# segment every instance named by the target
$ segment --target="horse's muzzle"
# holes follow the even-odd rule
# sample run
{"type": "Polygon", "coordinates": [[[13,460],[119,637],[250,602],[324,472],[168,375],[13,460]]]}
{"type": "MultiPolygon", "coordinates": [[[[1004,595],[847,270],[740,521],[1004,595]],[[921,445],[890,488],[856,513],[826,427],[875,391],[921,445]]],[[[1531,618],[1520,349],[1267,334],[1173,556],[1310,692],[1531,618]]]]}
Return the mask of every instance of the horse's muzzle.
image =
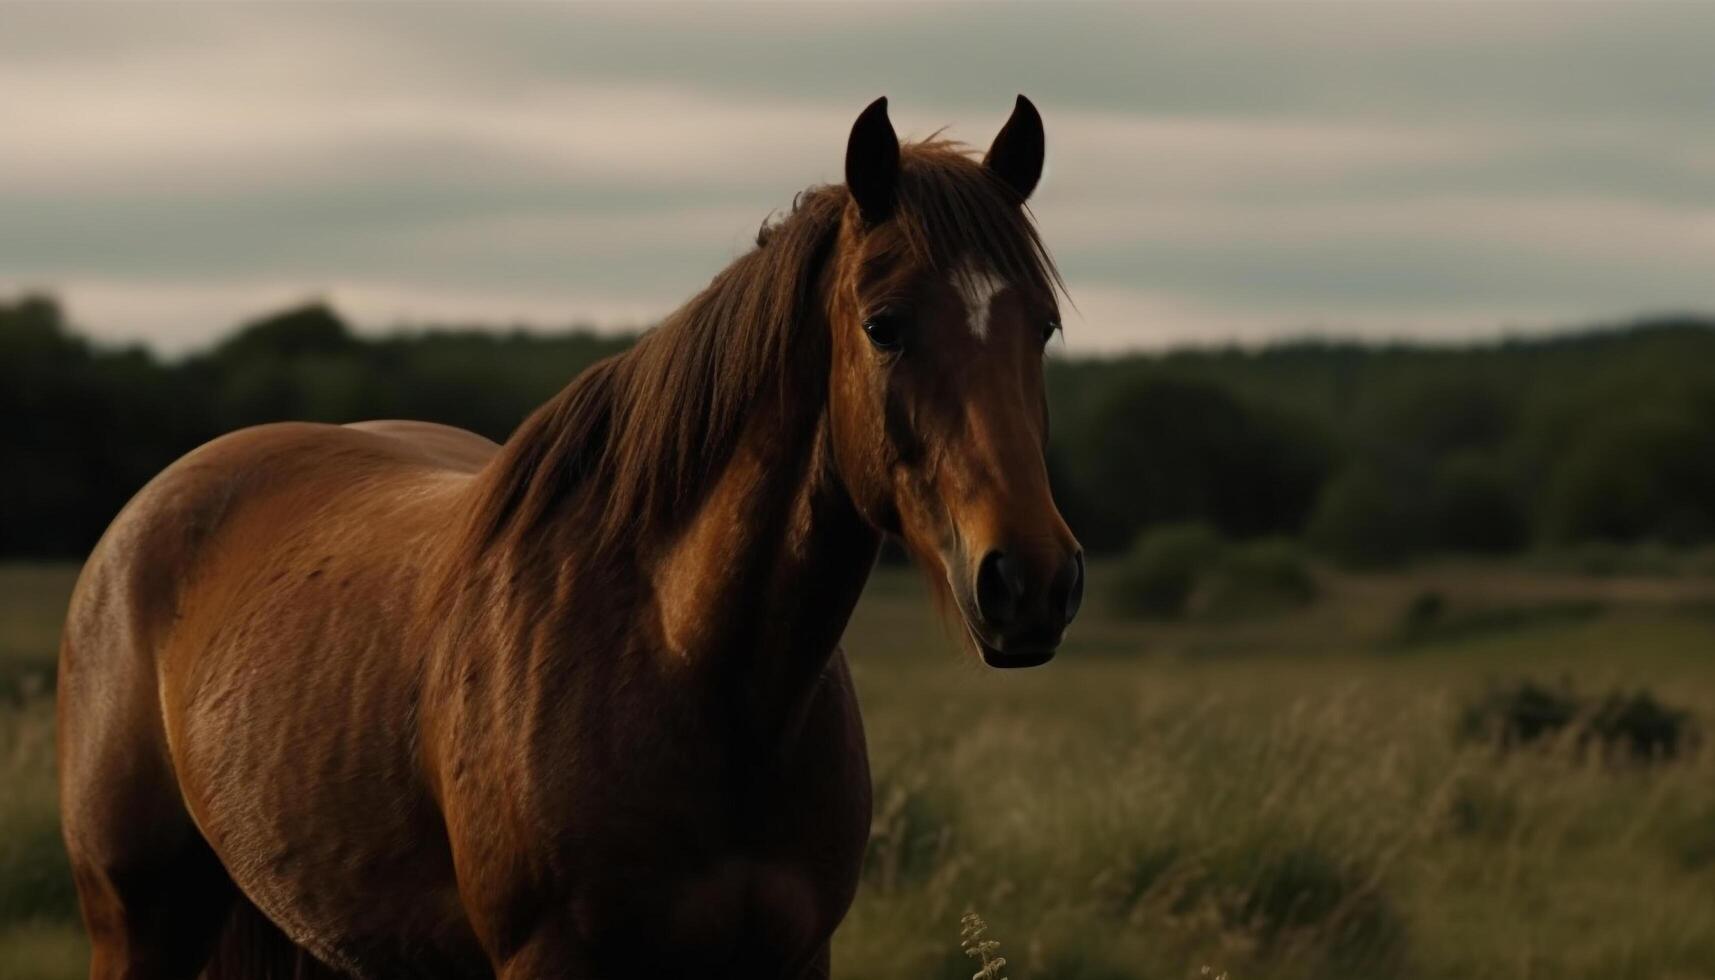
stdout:
{"type": "Polygon", "coordinates": [[[958,597],[971,637],[986,664],[998,668],[1039,666],[1053,658],[1067,627],[1080,609],[1084,585],[1084,558],[1078,549],[1056,561],[1027,562],[996,548],[987,552],[978,564],[972,586],[958,597]]]}

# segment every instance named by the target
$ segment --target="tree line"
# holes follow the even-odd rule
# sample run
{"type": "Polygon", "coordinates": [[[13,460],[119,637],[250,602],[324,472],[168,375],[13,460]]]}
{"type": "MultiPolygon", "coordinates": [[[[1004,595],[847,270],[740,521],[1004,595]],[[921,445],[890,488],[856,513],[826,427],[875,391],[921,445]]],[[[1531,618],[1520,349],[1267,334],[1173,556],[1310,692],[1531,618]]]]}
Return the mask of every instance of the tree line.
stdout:
{"type": "MultiPolygon", "coordinates": [[[[1061,507],[1087,549],[1121,551],[1148,528],[1195,521],[1236,539],[1294,537],[1347,565],[1386,565],[1433,552],[1504,553],[1597,541],[1689,546],[1715,541],[1715,320],[1683,316],[1463,347],[1297,341],[1254,350],[1226,349],[1101,358],[1051,357],[1048,368],[1053,431],[1049,461],[1061,507]]],[[[52,298],[33,296],[0,305],[0,404],[6,423],[0,454],[0,556],[74,557],[86,552],[128,497],[171,460],[227,430],[283,419],[341,422],[370,418],[421,418],[462,426],[498,440],[582,369],[634,340],[579,329],[552,334],[440,328],[371,338],[357,335],[333,309],[312,303],[253,321],[207,350],[169,362],[140,347],[97,346],[77,333],[52,298]]]]}

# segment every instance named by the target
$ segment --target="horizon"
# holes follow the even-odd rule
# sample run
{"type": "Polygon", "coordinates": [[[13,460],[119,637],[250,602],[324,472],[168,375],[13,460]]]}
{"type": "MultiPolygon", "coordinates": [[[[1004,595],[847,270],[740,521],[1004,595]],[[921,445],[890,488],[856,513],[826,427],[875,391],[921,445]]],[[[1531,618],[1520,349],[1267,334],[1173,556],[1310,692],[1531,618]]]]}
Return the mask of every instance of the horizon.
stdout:
{"type": "MultiPolygon", "coordinates": [[[[1078,349],[1059,336],[1048,347],[1049,359],[1079,361],[1167,358],[1181,355],[1266,354],[1273,351],[1310,347],[1355,348],[1369,352],[1394,351],[1478,352],[1512,346],[1566,342],[1666,329],[1690,328],[1715,331],[1715,310],[1661,310],[1620,317],[1574,321],[1531,330],[1497,332],[1479,336],[1438,337],[1328,334],[1312,331],[1284,331],[1274,336],[1250,340],[1214,341],[1188,340],[1154,348],[1078,349]]],[[[356,322],[335,300],[313,297],[242,317],[197,346],[163,350],[145,340],[103,338],[76,321],[58,295],[37,291],[27,291],[11,296],[0,296],[0,309],[30,301],[47,301],[58,309],[65,333],[90,343],[94,350],[110,353],[140,349],[166,365],[205,356],[246,331],[289,315],[318,309],[328,311],[354,339],[368,343],[419,339],[436,336],[484,335],[500,339],[524,338],[546,342],[571,337],[632,341],[657,325],[617,326],[574,321],[562,324],[467,321],[398,321],[378,326],[356,322]]]]}

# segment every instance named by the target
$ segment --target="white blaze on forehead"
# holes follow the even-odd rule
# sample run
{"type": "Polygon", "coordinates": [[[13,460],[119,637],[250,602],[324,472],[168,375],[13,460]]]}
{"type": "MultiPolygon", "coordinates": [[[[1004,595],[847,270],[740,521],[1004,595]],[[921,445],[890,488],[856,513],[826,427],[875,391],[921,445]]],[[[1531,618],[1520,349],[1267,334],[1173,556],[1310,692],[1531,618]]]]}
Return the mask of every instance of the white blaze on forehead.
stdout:
{"type": "Polygon", "coordinates": [[[970,329],[978,340],[986,339],[991,303],[994,297],[1007,287],[1007,283],[987,268],[967,259],[953,274],[951,284],[965,302],[970,329]]]}

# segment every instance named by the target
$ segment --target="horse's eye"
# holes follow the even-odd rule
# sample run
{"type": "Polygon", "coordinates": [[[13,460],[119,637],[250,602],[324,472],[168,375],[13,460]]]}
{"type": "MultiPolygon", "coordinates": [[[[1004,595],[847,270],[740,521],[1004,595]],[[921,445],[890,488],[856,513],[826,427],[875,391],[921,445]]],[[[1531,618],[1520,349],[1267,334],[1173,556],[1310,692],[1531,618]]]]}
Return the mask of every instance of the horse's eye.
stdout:
{"type": "Polygon", "coordinates": [[[1052,338],[1055,333],[1061,329],[1061,322],[1056,318],[1049,318],[1044,321],[1042,332],[1042,342],[1046,345],[1052,338]]]}
{"type": "Polygon", "coordinates": [[[872,315],[863,322],[863,328],[869,340],[876,349],[886,352],[896,352],[902,349],[904,340],[904,316],[891,311],[883,311],[872,315]]]}

